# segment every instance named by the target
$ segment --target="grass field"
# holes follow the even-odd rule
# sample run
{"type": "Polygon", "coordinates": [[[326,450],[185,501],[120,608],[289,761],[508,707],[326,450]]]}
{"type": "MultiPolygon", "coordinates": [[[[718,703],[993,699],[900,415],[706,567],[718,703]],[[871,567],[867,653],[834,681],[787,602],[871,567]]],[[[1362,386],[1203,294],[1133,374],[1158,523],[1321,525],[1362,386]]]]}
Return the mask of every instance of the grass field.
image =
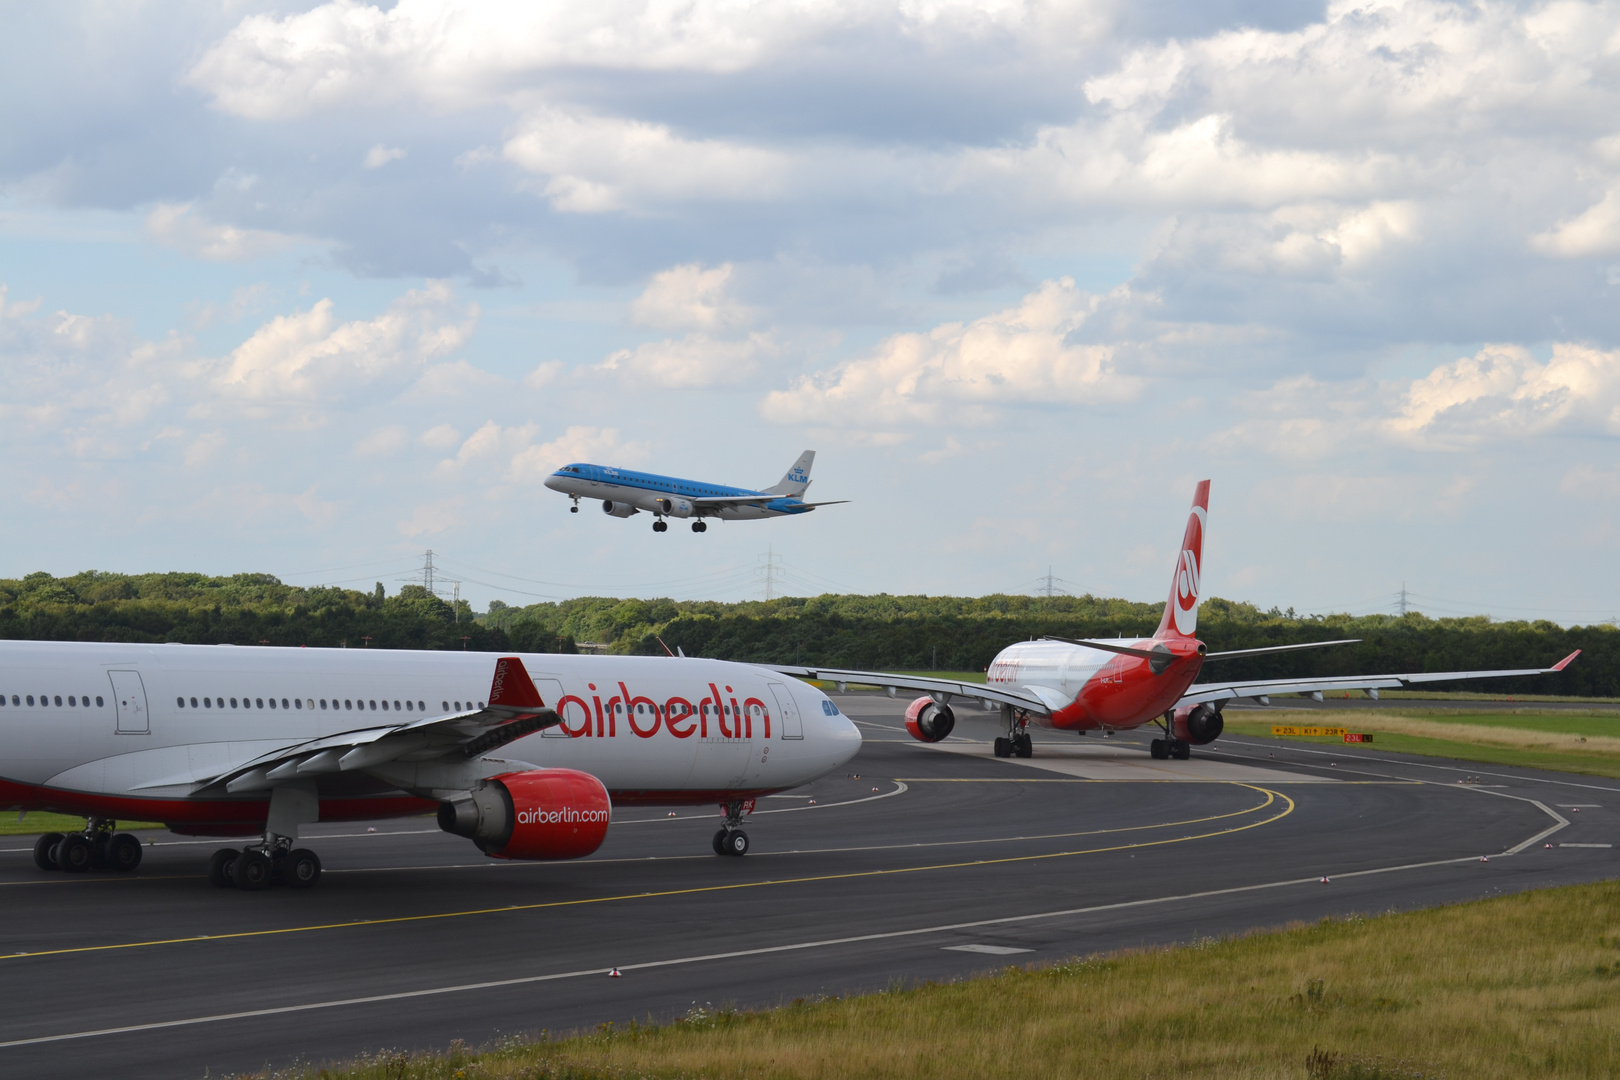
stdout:
{"type": "MultiPolygon", "coordinates": [[[[36,835],[49,832],[82,831],[87,821],[82,817],[47,813],[31,812],[20,822],[15,814],[0,814],[0,836],[36,835]]],[[[119,831],[131,831],[145,829],[163,829],[163,824],[147,822],[127,822],[119,821],[119,831]]]]}
{"type": "Polygon", "coordinates": [[[553,1041],[517,1042],[480,1054],[458,1047],[446,1055],[414,1057],[384,1053],[345,1068],[309,1070],[299,1075],[344,1080],[509,1080],[665,1077],[945,1080],[949,1078],[1047,1078],[1182,1077],[1330,1080],[1444,1076],[1454,1078],[1610,1078],[1620,1067],[1620,885],[1613,882],[1538,892],[1406,914],[1337,920],[1177,948],[1129,951],[943,985],[899,986],[877,995],[793,1003],[761,1013],[697,1012],[673,1024],[613,1029],[553,1041]]]}
{"type": "MultiPolygon", "coordinates": [[[[1349,730],[1376,734],[1371,748],[1503,765],[1516,765],[1620,778],[1620,720],[1607,713],[1561,712],[1463,713],[1452,710],[1391,709],[1343,711],[1268,709],[1264,710],[1232,710],[1225,713],[1226,729],[1232,733],[1270,737],[1273,725],[1339,726],[1349,730]]],[[[1341,746],[1348,755],[1362,751],[1336,737],[1287,740],[1341,746]]]]}

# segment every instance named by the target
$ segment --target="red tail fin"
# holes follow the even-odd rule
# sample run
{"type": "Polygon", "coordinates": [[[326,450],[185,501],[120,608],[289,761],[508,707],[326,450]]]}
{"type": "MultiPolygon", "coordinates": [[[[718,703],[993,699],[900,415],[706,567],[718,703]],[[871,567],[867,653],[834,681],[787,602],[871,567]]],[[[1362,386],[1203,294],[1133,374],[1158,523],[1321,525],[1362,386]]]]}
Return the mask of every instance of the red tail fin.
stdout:
{"type": "Polygon", "coordinates": [[[1196,633],[1198,609],[1201,598],[1202,566],[1202,549],[1206,531],[1210,480],[1202,480],[1196,487],[1191,510],[1178,557],[1164,614],[1155,636],[1160,638],[1169,636],[1192,637],[1196,633]]]}
{"type": "Polygon", "coordinates": [[[538,709],[544,707],[544,703],[520,659],[514,656],[502,657],[497,660],[488,702],[489,706],[500,706],[523,709],[538,709]]]}

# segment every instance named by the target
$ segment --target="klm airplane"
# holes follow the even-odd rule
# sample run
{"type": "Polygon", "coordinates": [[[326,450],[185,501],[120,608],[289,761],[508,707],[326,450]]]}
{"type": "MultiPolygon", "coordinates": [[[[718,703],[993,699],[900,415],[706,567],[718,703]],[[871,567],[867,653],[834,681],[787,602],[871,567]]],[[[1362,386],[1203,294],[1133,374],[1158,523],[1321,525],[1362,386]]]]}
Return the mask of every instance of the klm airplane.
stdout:
{"type": "Polygon", "coordinates": [[[545,480],[546,487],[567,494],[573,501],[571,512],[578,513],[581,498],[601,499],[603,511],[613,517],[627,518],[645,510],[655,515],[654,532],[668,531],[667,517],[692,518],[692,532],[706,532],[706,518],[745,520],[804,514],[819,506],[832,505],[849,500],[809,503],[801,500],[808,487],[815,451],[805,451],[777,485],[758,491],[582,463],[566,465],[545,480]]]}

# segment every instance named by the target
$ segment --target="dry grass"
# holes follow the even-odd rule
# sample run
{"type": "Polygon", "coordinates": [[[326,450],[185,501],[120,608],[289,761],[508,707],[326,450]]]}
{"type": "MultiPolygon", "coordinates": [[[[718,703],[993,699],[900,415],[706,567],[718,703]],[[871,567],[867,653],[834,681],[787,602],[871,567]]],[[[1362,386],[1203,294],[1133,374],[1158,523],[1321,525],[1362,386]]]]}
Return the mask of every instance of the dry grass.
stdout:
{"type": "Polygon", "coordinates": [[[759,1014],[695,1014],[681,1022],[496,1048],[479,1055],[458,1047],[446,1056],[379,1055],[343,1070],[294,1073],[351,1080],[513,1080],[544,1077],[885,1078],[1099,1078],[1126,1077],[1321,1078],[1328,1080],[1399,1076],[1498,1077],[1610,1077],[1620,1065],[1620,885],[1605,882],[1380,918],[1338,920],[1181,948],[1127,952],[1035,970],[1010,969],[994,977],[838,1000],[799,1002],[759,1014]]]}
{"type": "MultiPolygon", "coordinates": [[[[1420,712],[1405,713],[1359,710],[1326,714],[1321,710],[1279,710],[1262,713],[1248,712],[1233,715],[1248,724],[1264,721],[1268,729],[1271,724],[1333,726],[1353,731],[1394,734],[1554,753],[1588,753],[1620,756],[1620,736],[1589,735],[1511,726],[1511,717],[1498,718],[1496,723],[1478,724],[1442,719],[1430,719],[1420,712]]],[[[1607,718],[1613,726],[1620,727],[1620,718],[1607,718]]]]}

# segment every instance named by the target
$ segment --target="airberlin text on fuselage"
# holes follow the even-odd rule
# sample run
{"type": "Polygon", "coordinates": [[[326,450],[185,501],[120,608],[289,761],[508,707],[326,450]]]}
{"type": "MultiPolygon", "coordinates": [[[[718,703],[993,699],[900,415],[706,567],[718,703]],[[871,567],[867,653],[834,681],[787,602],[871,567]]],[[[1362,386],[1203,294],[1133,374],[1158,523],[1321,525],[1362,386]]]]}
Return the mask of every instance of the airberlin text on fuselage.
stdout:
{"type": "Polygon", "coordinates": [[[684,739],[696,735],[707,740],[712,720],[715,735],[728,739],[752,739],[755,716],[763,723],[762,738],[771,739],[770,709],[759,697],[749,697],[739,702],[728,685],[724,695],[716,684],[708,683],[709,694],[694,702],[676,695],[659,704],[649,697],[632,695],[625,682],[617,682],[618,694],[603,699],[596,684],[589,684],[590,700],[571,694],[563,695],[552,706],[561,719],[560,730],[572,737],[619,737],[619,721],[624,720],[630,734],[643,738],[653,738],[662,728],[675,738],[684,739]]]}

